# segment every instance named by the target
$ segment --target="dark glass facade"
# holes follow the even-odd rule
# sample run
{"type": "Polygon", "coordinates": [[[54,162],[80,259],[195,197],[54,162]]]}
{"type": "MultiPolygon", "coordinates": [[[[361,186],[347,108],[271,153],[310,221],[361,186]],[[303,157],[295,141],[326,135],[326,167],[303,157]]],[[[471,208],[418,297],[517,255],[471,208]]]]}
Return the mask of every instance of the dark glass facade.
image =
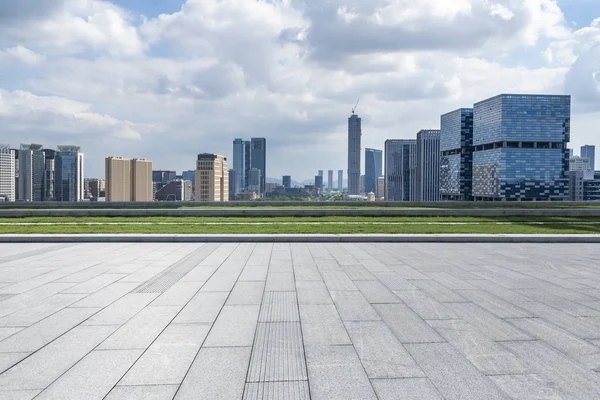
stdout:
{"type": "Polygon", "coordinates": [[[440,163],[440,196],[442,200],[472,200],[472,174],[473,152],[473,109],[469,108],[462,108],[441,116],[440,150],[441,154],[440,163]]]}
{"type": "Polygon", "coordinates": [[[568,195],[568,153],[567,144],[570,139],[570,96],[542,95],[522,95],[504,94],[475,104],[473,123],[473,195],[476,199],[489,200],[551,200],[566,199],[568,195]]]}

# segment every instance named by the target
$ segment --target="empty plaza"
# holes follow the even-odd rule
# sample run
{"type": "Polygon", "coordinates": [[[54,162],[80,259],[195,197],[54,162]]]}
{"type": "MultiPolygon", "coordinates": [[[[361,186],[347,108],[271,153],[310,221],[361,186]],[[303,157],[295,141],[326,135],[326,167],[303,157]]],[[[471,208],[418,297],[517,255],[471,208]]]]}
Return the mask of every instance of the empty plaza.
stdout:
{"type": "Polygon", "coordinates": [[[325,399],[599,399],[600,393],[600,248],[599,244],[438,243],[46,243],[0,244],[0,399],[147,399],[151,400],[192,399],[325,399]]]}

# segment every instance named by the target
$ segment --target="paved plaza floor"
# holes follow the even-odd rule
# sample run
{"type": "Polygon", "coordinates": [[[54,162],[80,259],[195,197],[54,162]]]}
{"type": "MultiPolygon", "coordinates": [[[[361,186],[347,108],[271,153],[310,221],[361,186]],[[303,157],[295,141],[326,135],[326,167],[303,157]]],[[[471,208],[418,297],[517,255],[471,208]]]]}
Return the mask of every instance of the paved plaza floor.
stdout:
{"type": "Polygon", "coordinates": [[[600,244],[428,244],[320,243],[91,244],[0,244],[0,399],[99,399],[116,400],[139,399],[298,399],[600,399],[600,244]]]}

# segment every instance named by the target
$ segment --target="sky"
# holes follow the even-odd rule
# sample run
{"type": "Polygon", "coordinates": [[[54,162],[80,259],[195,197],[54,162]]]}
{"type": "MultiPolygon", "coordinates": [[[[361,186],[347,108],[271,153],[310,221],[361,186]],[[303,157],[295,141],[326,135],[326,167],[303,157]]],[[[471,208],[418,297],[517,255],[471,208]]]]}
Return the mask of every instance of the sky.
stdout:
{"type": "Polygon", "coordinates": [[[582,144],[600,144],[600,0],[111,0],[21,0],[0,2],[0,142],[18,148],[20,143],[39,143],[49,148],[67,144],[80,145],[85,155],[85,177],[104,177],[104,157],[115,156],[152,159],[154,169],[194,170],[197,153],[221,153],[231,160],[234,138],[266,137],[267,141],[267,176],[274,179],[288,174],[298,181],[314,178],[318,170],[347,169],[347,118],[359,98],[357,113],[362,119],[362,147],[382,149],[386,139],[414,138],[418,130],[439,128],[440,115],[501,93],[571,94],[572,98],[571,146],[577,155],[582,144]]]}

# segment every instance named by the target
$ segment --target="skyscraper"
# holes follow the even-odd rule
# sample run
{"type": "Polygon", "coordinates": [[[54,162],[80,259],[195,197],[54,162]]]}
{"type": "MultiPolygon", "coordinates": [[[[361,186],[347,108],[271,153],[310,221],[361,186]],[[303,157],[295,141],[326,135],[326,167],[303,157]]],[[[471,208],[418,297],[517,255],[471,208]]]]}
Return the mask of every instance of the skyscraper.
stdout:
{"type": "Polygon", "coordinates": [[[328,191],[331,192],[333,191],[333,175],[334,171],[332,170],[328,170],[328,191]]]}
{"type": "Polygon", "coordinates": [[[385,141],[385,197],[386,201],[415,201],[416,195],[416,160],[417,144],[415,139],[394,139],[385,141]]]}
{"type": "Polygon", "coordinates": [[[537,200],[566,199],[568,195],[568,150],[567,145],[570,139],[570,125],[571,103],[570,96],[550,95],[503,94],[474,104],[474,114],[473,143],[475,147],[473,157],[473,195],[476,199],[495,200],[537,200]]]}
{"type": "Polygon", "coordinates": [[[367,148],[365,150],[365,192],[368,193],[372,192],[377,194],[377,178],[383,175],[382,172],[382,151],[377,149],[367,148]]]}
{"type": "Polygon", "coordinates": [[[473,149],[473,108],[463,108],[445,114],[441,116],[440,147],[441,154],[440,165],[440,196],[442,200],[472,200],[472,171],[473,149]]]}
{"type": "Polygon", "coordinates": [[[251,162],[251,142],[249,141],[244,141],[244,182],[243,189],[239,189],[243,191],[248,190],[250,176],[251,162]]]}
{"type": "Polygon", "coordinates": [[[338,179],[337,184],[338,182],[338,190],[341,194],[343,191],[343,170],[338,170],[338,179]]]}
{"type": "Polygon", "coordinates": [[[417,142],[416,199],[418,201],[439,201],[439,181],[440,159],[440,130],[421,130],[417,135],[417,142]]]}
{"type": "Polygon", "coordinates": [[[595,170],[595,145],[585,145],[580,148],[580,156],[583,158],[589,158],[590,160],[590,164],[591,170],[595,170]]]}
{"type": "Polygon", "coordinates": [[[8,145],[0,144],[0,201],[8,201],[13,202],[16,200],[15,195],[15,153],[8,145]]]}
{"type": "Polygon", "coordinates": [[[251,168],[255,168],[259,169],[261,174],[260,185],[260,189],[259,193],[262,197],[265,193],[266,171],[266,138],[251,138],[251,150],[250,154],[251,162],[251,168]]]}
{"type": "Polygon", "coordinates": [[[291,176],[289,175],[284,175],[282,178],[282,185],[287,189],[291,188],[291,176]]]}
{"type": "Polygon", "coordinates": [[[232,201],[236,200],[236,196],[238,192],[237,188],[238,180],[237,173],[235,169],[231,168],[228,172],[229,176],[228,177],[228,184],[229,200],[232,201]]]}
{"type": "Polygon", "coordinates": [[[352,195],[356,195],[360,194],[361,157],[361,137],[362,133],[361,128],[361,119],[354,112],[348,120],[348,194],[352,195]]]}
{"type": "Polygon", "coordinates": [[[144,202],[153,201],[152,166],[152,161],[144,159],[131,159],[131,201],[138,202],[144,202]]]}
{"type": "Polygon", "coordinates": [[[66,146],[57,146],[57,150],[55,154],[55,168],[54,181],[55,193],[54,197],[55,201],[70,202],[82,201],[84,198],[84,154],[80,151],[80,147],[68,145],[66,146]]]}
{"type": "Polygon", "coordinates": [[[261,174],[261,170],[257,168],[251,168],[250,171],[249,175],[249,179],[248,190],[260,195],[261,174]]]}
{"type": "Polygon", "coordinates": [[[321,175],[316,175],[315,178],[315,189],[322,191],[323,185],[323,176],[321,175]]]}
{"type": "Polygon", "coordinates": [[[226,158],[221,155],[206,153],[198,155],[196,171],[196,190],[195,201],[201,201],[222,202],[229,201],[228,189],[229,189],[228,167],[226,158]]]}
{"type": "Polygon", "coordinates": [[[45,160],[45,156],[42,145],[38,144],[21,144],[19,152],[19,196],[18,200],[27,201],[44,201],[44,182],[45,160]]]}
{"type": "Polygon", "coordinates": [[[233,142],[233,162],[232,169],[235,173],[236,183],[234,187],[235,189],[235,193],[230,193],[230,196],[236,196],[238,193],[243,191],[246,185],[245,174],[246,168],[246,164],[245,149],[244,140],[240,138],[236,138],[233,142]]]}

